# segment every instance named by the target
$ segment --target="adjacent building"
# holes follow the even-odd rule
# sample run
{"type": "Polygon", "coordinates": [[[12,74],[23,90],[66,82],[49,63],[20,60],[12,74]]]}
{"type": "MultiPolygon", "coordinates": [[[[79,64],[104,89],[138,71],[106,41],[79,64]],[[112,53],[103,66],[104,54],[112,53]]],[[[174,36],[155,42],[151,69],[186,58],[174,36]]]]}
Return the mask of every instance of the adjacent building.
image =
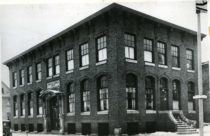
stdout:
{"type": "Polygon", "coordinates": [[[176,131],[177,127],[177,123],[181,120],[187,124],[191,124],[196,122],[187,119],[197,120],[197,103],[193,100],[193,96],[197,93],[197,55],[196,32],[156,18],[114,3],[61,32],[4,63],[9,67],[10,73],[12,116],[12,129],[14,133],[20,131],[25,132],[73,134],[95,134],[104,135],[117,133],[130,134],[134,134],[142,132],[150,132],[159,130],[170,131],[176,131]]]}
{"type": "Polygon", "coordinates": [[[11,112],[10,105],[10,90],[8,86],[2,81],[1,82],[1,88],[2,94],[1,92],[2,96],[1,94],[2,98],[2,112],[3,110],[2,115],[2,120],[5,121],[9,121],[10,119],[10,110],[11,112]]]}

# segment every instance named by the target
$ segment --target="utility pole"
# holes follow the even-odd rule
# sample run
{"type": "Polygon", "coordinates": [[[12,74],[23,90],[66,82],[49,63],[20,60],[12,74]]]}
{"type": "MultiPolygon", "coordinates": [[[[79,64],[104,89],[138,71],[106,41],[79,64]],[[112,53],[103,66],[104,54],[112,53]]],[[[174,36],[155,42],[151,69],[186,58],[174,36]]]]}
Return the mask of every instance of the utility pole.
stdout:
{"type": "Polygon", "coordinates": [[[205,12],[203,13],[207,12],[207,0],[196,0],[196,5],[197,21],[197,28],[198,26],[197,35],[197,55],[198,61],[197,59],[198,71],[198,95],[196,95],[192,98],[194,99],[198,99],[199,112],[198,116],[199,114],[199,130],[200,136],[203,136],[203,117],[204,119],[203,112],[203,100],[207,98],[207,96],[203,95],[203,87],[202,76],[202,72],[201,55],[201,28],[200,13],[205,12]]]}

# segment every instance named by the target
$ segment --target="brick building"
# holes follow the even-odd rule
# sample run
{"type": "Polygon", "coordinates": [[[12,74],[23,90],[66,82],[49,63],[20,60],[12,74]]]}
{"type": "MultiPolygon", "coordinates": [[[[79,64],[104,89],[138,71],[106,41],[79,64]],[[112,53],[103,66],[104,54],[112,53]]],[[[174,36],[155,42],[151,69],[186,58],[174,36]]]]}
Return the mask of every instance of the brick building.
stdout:
{"type": "Polygon", "coordinates": [[[210,97],[209,78],[210,74],[209,76],[209,62],[204,62],[203,64],[202,62],[202,66],[203,82],[203,94],[207,96],[207,99],[204,100],[204,122],[210,122],[210,97]]]}
{"type": "Polygon", "coordinates": [[[25,131],[33,132],[56,133],[96,134],[103,135],[116,133],[133,134],[141,132],[150,132],[159,130],[170,131],[175,131],[178,129],[177,125],[180,120],[190,125],[195,123],[187,118],[196,120],[197,116],[196,112],[197,108],[197,104],[192,99],[193,95],[197,93],[197,59],[196,32],[156,18],[114,3],[61,32],[4,63],[9,67],[10,73],[12,113],[12,128],[14,132],[25,131]]]}
{"type": "Polygon", "coordinates": [[[8,86],[2,81],[1,82],[1,88],[2,94],[1,92],[2,96],[1,94],[2,98],[2,110],[5,112],[2,112],[2,120],[5,121],[9,121],[10,119],[10,110],[11,112],[10,105],[10,90],[8,86]]]}

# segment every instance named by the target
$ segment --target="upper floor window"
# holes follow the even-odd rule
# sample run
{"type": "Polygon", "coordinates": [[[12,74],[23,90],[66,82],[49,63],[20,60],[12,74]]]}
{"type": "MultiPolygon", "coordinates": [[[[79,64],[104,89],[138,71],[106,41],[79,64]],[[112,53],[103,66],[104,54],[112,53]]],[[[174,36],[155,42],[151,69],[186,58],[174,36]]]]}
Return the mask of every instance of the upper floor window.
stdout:
{"type": "Polygon", "coordinates": [[[179,56],[179,47],[177,46],[171,46],[172,62],[172,67],[180,67],[179,56]]]}
{"type": "Polygon", "coordinates": [[[145,88],[146,86],[145,91],[146,105],[146,109],[149,110],[155,110],[155,88],[154,90],[155,86],[155,79],[153,77],[147,76],[145,79],[145,88]]]}
{"type": "Polygon", "coordinates": [[[17,96],[14,96],[13,99],[13,115],[16,116],[18,115],[17,100],[17,96]]]}
{"type": "Polygon", "coordinates": [[[81,84],[81,88],[82,98],[82,111],[85,112],[90,111],[90,93],[88,80],[83,80],[81,84]]]}
{"type": "Polygon", "coordinates": [[[136,59],[135,48],[136,48],[135,45],[136,47],[135,42],[135,36],[133,35],[128,34],[124,34],[125,49],[125,58],[130,59],[134,59],[132,60],[136,59]]]}
{"type": "Polygon", "coordinates": [[[97,62],[99,62],[107,59],[107,41],[106,36],[102,36],[102,37],[97,38],[97,62]]]}
{"type": "Polygon", "coordinates": [[[20,94],[20,115],[23,116],[25,115],[25,98],[23,93],[21,96],[20,94]]]}
{"type": "Polygon", "coordinates": [[[13,87],[17,87],[17,74],[18,73],[14,72],[12,74],[12,79],[13,83],[12,81],[13,87]]]}
{"type": "Polygon", "coordinates": [[[137,79],[135,75],[131,74],[127,74],[126,77],[126,87],[127,101],[126,105],[127,109],[136,110],[137,108],[137,79]]]}
{"type": "Polygon", "coordinates": [[[59,55],[58,55],[54,57],[54,68],[55,66],[54,74],[56,75],[60,74],[60,59],[59,55]]]}
{"type": "Polygon", "coordinates": [[[53,75],[59,75],[60,71],[60,59],[59,55],[54,56],[56,57],[50,58],[47,60],[47,73],[48,75],[46,76],[51,77],[53,75]]]}
{"type": "Polygon", "coordinates": [[[82,44],[80,47],[80,52],[81,58],[80,56],[81,67],[89,65],[89,54],[88,43],[84,43],[86,44],[82,44]]]}
{"type": "Polygon", "coordinates": [[[19,84],[22,85],[24,84],[24,70],[22,70],[24,69],[20,70],[20,80],[19,84]]]}
{"type": "Polygon", "coordinates": [[[36,80],[41,80],[42,76],[41,78],[42,75],[41,70],[41,63],[37,63],[36,66],[36,80]]]}
{"type": "Polygon", "coordinates": [[[188,71],[189,70],[193,70],[194,68],[194,64],[193,55],[193,51],[189,49],[186,50],[187,66],[188,71]]]}
{"type": "Polygon", "coordinates": [[[66,57],[67,61],[66,59],[67,63],[67,69],[65,70],[69,71],[74,69],[74,62],[73,49],[71,49],[66,52],[66,57]]]}
{"type": "Polygon", "coordinates": [[[32,92],[31,92],[29,93],[28,94],[28,115],[29,115],[33,116],[33,102],[32,97],[33,99],[32,92]]]}
{"type": "Polygon", "coordinates": [[[107,77],[105,76],[101,76],[98,81],[98,91],[99,91],[98,93],[99,97],[98,95],[99,100],[99,104],[98,106],[100,111],[108,110],[109,109],[108,98],[108,88],[107,77]]]}
{"type": "Polygon", "coordinates": [[[40,96],[40,91],[41,93],[40,89],[39,92],[38,90],[36,94],[37,108],[37,115],[41,115],[43,111],[42,110],[42,99],[38,96],[40,96]]]}
{"type": "Polygon", "coordinates": [[[29,66],[27,69],[27,83],[32,83],[32,66],[29,66]]]}
{"type": "Polygon", "coordinates": [[[68,93],[67,98],[68,102],[67,100],[68,109],[67,109],[69,113],[74,113],[75,111],[75,96],[74,87],[73,83],[71,83],[69,84],[67,90],[68,88],[68,92],[66,93],[68,93]]]}
{"type": "Polygon", "coordinates": [[[153,48],[153,41],[149,39],[144,39],[144,60],[145,62],[149,62],[153,63],[154,62],[153,53],[154,55],[153,51],[154,53],[153,48]]]}
{"type": "Polygon", "coordinates": [[[161,42],[159,42],[157,43],[158,55],[158,64],[164,65],[168,64],[166,62],[166,44],[161,42]]]}

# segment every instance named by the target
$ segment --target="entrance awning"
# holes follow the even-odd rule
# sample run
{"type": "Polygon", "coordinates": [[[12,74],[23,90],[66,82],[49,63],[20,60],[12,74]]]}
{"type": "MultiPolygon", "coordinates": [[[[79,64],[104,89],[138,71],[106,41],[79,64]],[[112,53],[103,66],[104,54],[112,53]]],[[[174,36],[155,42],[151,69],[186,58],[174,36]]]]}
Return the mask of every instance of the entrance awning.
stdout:
{"type": "Polygon", "coordinates": [[[38,97],[45,98],[49,98],[53,97],[57,95],[61,95],[64,94],[64,93],[54,89],[46,89],[48,90],[43,90],[40,92],[40,96],[38,97]]]}

